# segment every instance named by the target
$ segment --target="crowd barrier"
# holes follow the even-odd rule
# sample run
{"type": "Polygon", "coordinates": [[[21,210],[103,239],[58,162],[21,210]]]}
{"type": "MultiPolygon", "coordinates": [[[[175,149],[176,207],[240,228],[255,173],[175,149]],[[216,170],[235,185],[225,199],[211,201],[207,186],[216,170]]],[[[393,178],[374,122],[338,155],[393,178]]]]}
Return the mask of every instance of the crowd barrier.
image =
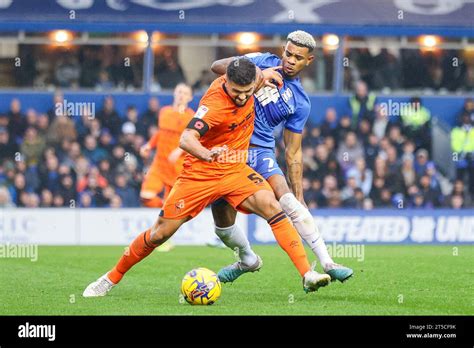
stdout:
{"type": "MultiPolygon", "coordinates": [[[[123,209],[100,208],[92,209],[78,208],[38,209],[6,209],[0,210],[0,244],[78,245],[128,245],[136,235],[150,227],[158,216],[159,210],[143,208],[123,209]]],[[[474,209],[464,210],[378,210],[366,211],[360,210],[325,209],[311,211],[327,243],[376,244],[474,244],[474,209]]],[[[206,209],[197,217],[182,226],[172,239],[175,245],[205,245],[215,240],[213,220],[210,210],[206,209]]],[[[264,220],[254,215],[238,214],[237,224],[248,236],[252,244],[270,244],[275,242],[272,232],[264,220]]]]}

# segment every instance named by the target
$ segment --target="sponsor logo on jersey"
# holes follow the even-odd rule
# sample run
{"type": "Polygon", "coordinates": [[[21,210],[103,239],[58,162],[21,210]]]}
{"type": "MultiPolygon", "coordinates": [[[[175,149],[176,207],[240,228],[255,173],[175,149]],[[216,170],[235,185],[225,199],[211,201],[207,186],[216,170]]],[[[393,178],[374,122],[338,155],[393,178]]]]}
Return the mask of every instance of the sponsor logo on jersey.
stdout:
{"type": "Polygon", "coordinates": [[[281,95],[283,99],[286,103],[290,100],[289,99],[293,97],[293,94],[291,89],[289,88],[287,88],[281,95]]]}
{"type": "MultiPolygon", "coordinates": [[[[242,125],[247,121],[251,119],[254,113],[252,109],[252,112],[251,112],[238,124],[234,122],[233,123],[228,126],[230,127],[228,127],[230,131],[233,131],[238,127],[242,125]]],[[[244,127],[246,128],[245,125],[244,127]]]]}
{"type": "Polygon", "coordinates": [[[277,89],[273,87],[266,86],[255,93],[255,96],[259,102],[261,106],[265,106],[271,102],[276,103],[280,97],[280,93],[277,89]]]}
{"type": "Polygon", "coordinates": [[[196,112],[194,116],[195,117],[200,119],[204,117],[205,115],[209,110],[205,105],[201,105],[196,112]]]}

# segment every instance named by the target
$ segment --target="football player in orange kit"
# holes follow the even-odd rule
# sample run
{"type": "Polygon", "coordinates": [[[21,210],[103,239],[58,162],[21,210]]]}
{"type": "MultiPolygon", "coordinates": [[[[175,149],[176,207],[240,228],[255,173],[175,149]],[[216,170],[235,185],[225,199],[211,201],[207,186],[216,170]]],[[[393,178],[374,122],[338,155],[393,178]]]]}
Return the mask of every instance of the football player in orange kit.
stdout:
{"type": "Polygon", "coordinates": [[[181,82],[175,87],[173,104],[162,108],[159,113],[158,126],[158,130],[146,144],[139,150],[142,157],[148,158],[152,150],[156,149],[155,156],[143,181],[140,193],[140,197],[143,205],[147,207],[158,208],[162,208],[164,199],[165,200],[176,180],[178,175],[181,171],[184,160],[185,152],[179,148],[179,141],[181,134],[193,116],[195,112],[187,106],[193,97],[191,87],[181,82]],[[163,199],[159,196],[164,190],[163,199]]]}
{"type": "MultiPolygon", "coordinates": [[[[266,219],[271,228],[278,243],[291,259],[303,279],[303,287],[306,292],[315,291],[320,287],[328,284],[330,280],[329,275],[316,273],[311,268],[299,235],[286,216],[268,183],[257,173],[246,164],[249,144],[254,127],[254,104],[253,93],[255,92],[257,68],[248,58],[238,58],[227,67],[225,75],[215,80],[201,100],[199,109],[181,136],[180,147],[187,152],[183,170],[165,202],[159,217],[153,226],[136,237],[114,268],[89,285],[83,293],[83,297],[95,297],[104,296],[123,278],[124,274],[172,236],[180,226],[197,215],[207,206],[221,197],[237,210],[248,213],[252,212],[266,219]]],[[[251,266],[252,271],[258,270],[263,264],[258,256],[255,264],[251,266]]],[[[262,72],[258,69],[260,77],[262,72]]]]}

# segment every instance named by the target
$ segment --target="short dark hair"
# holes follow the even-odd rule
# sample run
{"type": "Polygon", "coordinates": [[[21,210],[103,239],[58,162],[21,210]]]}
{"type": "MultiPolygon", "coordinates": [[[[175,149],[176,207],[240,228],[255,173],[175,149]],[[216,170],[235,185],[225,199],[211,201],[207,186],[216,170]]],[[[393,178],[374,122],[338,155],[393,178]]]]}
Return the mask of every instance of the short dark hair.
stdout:
{"type": "Polygon", "coordinates": [[[256,67],[254,63],[247,58],[243,57],[240,57],[233,60],[228,66],[226,72],[228,79],[233,82],[240,86],[244,86],[248,85],[254,81],[256,77],[256,67]]]}

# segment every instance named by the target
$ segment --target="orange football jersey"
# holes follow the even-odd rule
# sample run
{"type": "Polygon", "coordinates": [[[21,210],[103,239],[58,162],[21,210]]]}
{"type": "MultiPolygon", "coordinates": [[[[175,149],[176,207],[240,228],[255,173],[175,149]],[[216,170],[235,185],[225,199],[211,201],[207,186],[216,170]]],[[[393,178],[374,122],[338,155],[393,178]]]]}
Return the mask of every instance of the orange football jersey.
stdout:
{"type": "Polygon", "coordinates": [[[225,76],[221,76],[214,81],[200,101],[199,107],[194,117],[201,119],[209,126],[209,129],[200,139],[201,144],[208,149],[215,147],[226,145],[230,150],[223,154],[216,160],[210,163],[200,160],[189,154],[185,158],[184,164],[183,177],[197,177],[201,174],[207,177],[211,175],[219,176],[224,174],[229,171],[238,171],[241,167],[246,165],[248,150],[250,139],[254,129],[254,100],[252,95],[244,106],[237,106],[225,90],[224,85],[225,81],[225,76]]]}
{"type": "Polygon", "coordinates": [[[169,163],[168,158],[172,151],[179,147],[179,143],[180,137],[183,131],[194,116],[194,112],[191,108],[187,108],[184,112],[180,112],[171,106],[165,106],[160,111],[158,123],[158,130],[154,137],[150,141],[150,145],[157,148],[157,150],[150,171],[156,171],[165,184],[172,186],[174,183],[182,168],[185,155],[184,153],[175,163],[169,163]]]}

